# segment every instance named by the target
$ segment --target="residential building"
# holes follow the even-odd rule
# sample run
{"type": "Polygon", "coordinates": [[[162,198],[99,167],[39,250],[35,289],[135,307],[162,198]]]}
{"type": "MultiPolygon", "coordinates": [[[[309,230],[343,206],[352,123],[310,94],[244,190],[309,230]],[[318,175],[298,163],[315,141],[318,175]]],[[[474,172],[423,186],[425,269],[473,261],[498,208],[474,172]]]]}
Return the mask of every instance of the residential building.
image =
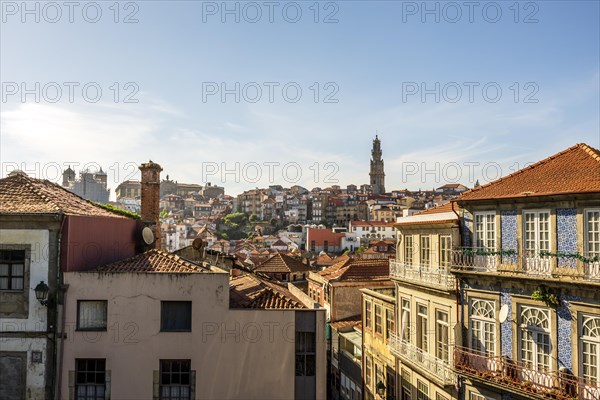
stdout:
{"type": "MultiPolygon", "coordinates": [[[[254,273],[266,276],[272,279],[284,282],[291,282],[305,280],[309,272],[310,268],[300,260],[277,252],[266,260],[256,266],[254,273]]],[[[278,239],[275,243],[280,242],[278,239]]]]}
{"type": "Polygon", "coordinates": [[[139,245],[135,238],[141,238],[141,228],[138,221],[99,207],[56,184],[45,180],[31,178],[20,172],[0,180],[0,334],[2,338],[0,348],[0,397],[4,399],[31,399],[56,398],[53,383],[57,381],[59,373],[56,368],[60,347],[63,340],[59,317],[67,287],[62,284],[62,273],[80,270],[134,255],[139,245]]]}
{"type": "MultiPolygon", "coordinates": [[[[453,249],[460,241],[459,220],[450,203],[399,220],[396,226],[398,232],[396,259],[390,261],[390,276],[395,284],[395,302],[397,310],[398,322],[389,337],[389,350],[397,358],[396,393],[400,399],[427,399],[448,400],[458,398],[456,375],[453,370],[453,348],[461,343],[460,334],[456,335],[458,322],[457,287],[455,278],[450,271],[453,249]]],[[[389,392],[390,378],[385,382],[389,392]]]]}
{"type": "Polygon", "coordinates": [[[464,346],[455,348],[455,368],[465,379],[464,393],[468,400],[499,399],[600,399],[600,178],[600,151],[584,144],[579,144],[507,176],[465,192],[455,200],[464,211],[463,249],[455,254],[452,270],[460,279],[462,294],[461,316],[464,346]]]}
{"type": "Polygon", "coordinates": [[[330,323],[331,337],[331,370],[339,372],[330,374],[330,398],[335,400],[339,399],[346,400],[363,400],[362,349],[362,328],[360,315],[330,323]]]}
{"type": "Polygon", "coordinates": [[[351,221],[348,226],[348,230],[356,235],[362,245],[367,245],[372,239],[396,239],[396,230],[393,222],[369,221],[351,221]]]}
{"type": "Polygon", "coordinates": [[[341,246],[342,238],[346,236],[345,232],[337,233],[330,229],[308,228],[306,235],[306,250],[314,254],[317,254],[321,252],[330,253],[338,253],[342,251],[343,247],[341,246]]]}
{"type": "Polygon", "coordinates": [[[208,264],[200,265],[160,250],[153,249],[128,259],[101,266],[90,271],[65,273],[65,282],[71,287],[66,302],[66,324],[69,340],[65,341],[62,368],[61,398],[169,399],[326,399],[326,367],[325,314],[323,310],[307,308],[284,287],[250,274],[234,276],[208,264]]]}
{"type": "Polygon", "coordinates": [[[393,400],[397,398],[397,363],[395,358],[388,346],[388,342],[396,332],[396,300],[395,287],[387,287],[369,288],[361,289],[362,295],[362,344],[361,361],[362,367],[365,399],[374,399],[377,395],[377,386],[385,385],[385,392],[383,398],[393,400]]]}

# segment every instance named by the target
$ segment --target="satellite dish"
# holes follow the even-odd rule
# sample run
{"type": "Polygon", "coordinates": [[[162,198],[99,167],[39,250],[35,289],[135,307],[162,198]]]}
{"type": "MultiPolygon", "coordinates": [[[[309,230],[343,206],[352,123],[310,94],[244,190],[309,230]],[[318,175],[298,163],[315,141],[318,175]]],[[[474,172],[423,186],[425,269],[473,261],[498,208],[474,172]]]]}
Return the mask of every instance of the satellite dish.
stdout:
{"type": "Polygon", "coordinates": [[[503,304],[499,312],[499,321],[500,323],[504,323],[507,320],[509,312],[509,308],[507,304],[503,304]]]}
{"type": "Polygon", "coordinates": [[[152,244],[154,241],[155,240],[153,231],[148,227],[144,227],[142,231],[142,237],[145,243],[148,245],[152,244]]]}

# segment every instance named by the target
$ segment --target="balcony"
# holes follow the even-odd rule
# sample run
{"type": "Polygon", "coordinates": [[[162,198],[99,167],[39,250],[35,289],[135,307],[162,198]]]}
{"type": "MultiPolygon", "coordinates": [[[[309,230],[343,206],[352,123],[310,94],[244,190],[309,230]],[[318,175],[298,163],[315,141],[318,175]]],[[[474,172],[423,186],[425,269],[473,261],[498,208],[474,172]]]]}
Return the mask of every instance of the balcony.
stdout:
{"type": "Polygon", "coordinates": [[[530,369],[516,363],[507,357],[491,357],[474,350],[460,347],[456,347],[454,351],[454,365],[457,372],[513,392],[526,397],[534,399],[569,400],[591,400],[600,398],[600,388],[597,381],[579,379],[569,372],[565,371],[540,371],[530,369]]]}
{"type": "Polygon", "coordinates": [[[455,279],[448,269],[431,268],[426,266],[410,265],[404,263],[396,260],[390,260],[390,276],[394,279],[402,281],[444,290],[455,290],[455,279]]]}
{"type": "Polygon", "coordinates": [[[518,274],[519,273],[538,278],[556,278],[567,277],[589,281],[600,282],[600,260],[596,257],[587,257],[574,254],[565,255],[529,251],[524,254],[519,254],[513,250],[506,250],[492,251],[475,248],[466,248],[452,251],[452,271],[469,271],[487,273],[505,272],[518,274]]]}
{"type": "Polygon", "coordinates": [[[449,362],[438,358],[428,353],[405,341],[395,334],[391,334],[388,342],[388,346],[391,353],[403,361],[414,365],[429,373],[433,379],[442,385],[453,385],[455,382],[455,374],[449,362]]]}

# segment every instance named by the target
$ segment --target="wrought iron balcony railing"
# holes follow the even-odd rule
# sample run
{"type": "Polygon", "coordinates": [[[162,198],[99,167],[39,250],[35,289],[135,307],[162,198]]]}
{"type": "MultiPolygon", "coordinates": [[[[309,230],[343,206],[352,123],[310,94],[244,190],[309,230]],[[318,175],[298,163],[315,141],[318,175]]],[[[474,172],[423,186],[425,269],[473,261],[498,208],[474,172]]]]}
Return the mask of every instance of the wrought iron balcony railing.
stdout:
{"type": "Polygon", "coordinates": [[[519,254],[514,250],[492,250],[476,248],[464,248],[452,251],[452,270],[482,272],[497,272],[520,273],[537,277],[570,277],[576,279],[584,279],[590,281],[600,281],[600,260],[596,257],[586,257],[575,254],[557,254],[541,251],[528,251],[523,254],[519,254]]]}
{"type": "Polygon", "coordinates": [[[446,290],[454,290],[456,287],[454,274],[453,276],[448,269],[427,267],[429,266],[412,265],[392,259],[390,262],[390,274],[391,278],[412,283],[424,285],[430,287],[446,290]]]}
{"type": "Polygon", "coordinates": [[[411,363],[430,373],[432,379],[443,385],[454,385],[456,376],[449,361],[443,360],[434,356],[426,352],[412,344],[407,342],[395,334],[391,334],[388,342],[388,346],[392,354],[404,361],[411,363]]]}
{"type": "Polygon", "coordinates": [[[595,380],[587,380],[578,378],[568,371],[545,371],[519,364],[507,357],[490,356],[475,350],[461,347],[454,347],[454,367],[458,373],[498,385],[506,389],[524,396],[539,399],[568,400],[585,400],[600,399],[600,391],[599,382],[595,380]]]}

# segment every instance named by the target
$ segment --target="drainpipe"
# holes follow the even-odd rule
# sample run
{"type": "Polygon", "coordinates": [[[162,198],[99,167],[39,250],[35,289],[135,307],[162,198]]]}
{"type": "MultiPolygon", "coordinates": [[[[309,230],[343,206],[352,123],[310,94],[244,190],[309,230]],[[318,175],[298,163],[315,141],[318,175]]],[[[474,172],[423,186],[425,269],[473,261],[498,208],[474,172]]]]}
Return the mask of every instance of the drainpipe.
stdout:
{"type": "MultiPolygon", "coordinates": [[[[457,324],[460,324],[460,343],[461,347],[465,344],[463,343],[464,331],[464,326],[463,313],[460,311],[465,309],[462,303],[461,292],[461,279],[458,277],[456,277],[456,318],[457,324]]],[[[454,207],[455,203],[453,200],[451,203],[451,208],[457,217],[458,220],[459,238],[460,247],[462,247],[462,226],[463,222],[454,207]]],[[[464,393],[462,393],[464,384],[464,379],[460,376],[458,376],[457,383],[457,391],[458,399],[461,400],[463,399],[464,393]]],[[[456,337],[454,338],[455,346],[455,352],[456,350],[456,337]]],[[[453,358],[456,360],[456,357],[453,358]]]]}
{"type": "MultiPolygon", "coordinates": [[[[58,232],[57,243],[57,261],[56,286],[55,303],[56,307],[53,326],[54,335],[53,358],[53,365],[52,384],[57,386],[53,388],[57,400],[60,400],[60,394],[61,372],[59,369],[58,374],[58,380],[57,377],[57,373],[56,369],[58,352],[57,347],[57,333],[59,300],[59,290],[62,290],[62,286],[61,259],[61,245],[64,226],[67,218],[63,213],[60,227],[58,232]]],[[[61,357],[62,355],[64,328],[64,320],[65,316],[64,311],[64,296],[63,298],[62,322],[61,331],[61,357]]]]}
{"type": "Polygon", "coordinates": [[[62,380],[62,376],[64,353],[64,343],[66,319],[66,314],[67,306],[66,308],[67,300],[67,292],[69,285],[65,284],[60,286],[63,294],[63,303],[61,319],[61,325],[60,348],[60,353],[58,365],[58,374],[56,396],[56,400],[61,400],[62,380]]]}

